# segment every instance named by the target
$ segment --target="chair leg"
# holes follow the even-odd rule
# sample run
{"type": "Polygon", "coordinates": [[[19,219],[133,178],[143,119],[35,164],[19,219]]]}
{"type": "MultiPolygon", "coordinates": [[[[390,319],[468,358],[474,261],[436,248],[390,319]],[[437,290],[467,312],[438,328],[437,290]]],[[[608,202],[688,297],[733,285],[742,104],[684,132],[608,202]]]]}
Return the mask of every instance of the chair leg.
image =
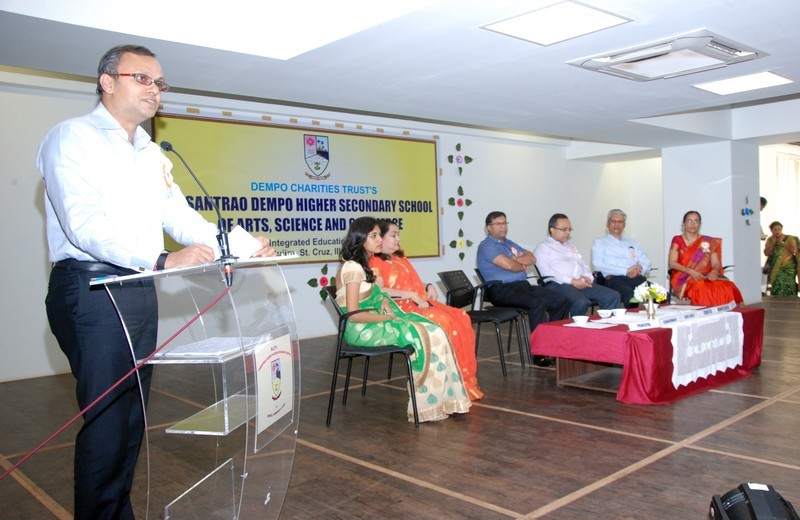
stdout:
{"type": "Polygon", "coordinates": [[[415,392],[414,380],[411,361],[410,355],[404,354],[406,361],[410,398],[411,398],[414,421],[415,427],[419,428],[419,420],[418,411],[415,392]]]}
{"type": "Polygon", "coordinates": [[[526,313],[522,313],[520,317],[523,328],[524,338],[524,346],[527,360],[529,365],[532,365],[533,360],[532,359],[530,340],[532,332],[529,325],[528,316],[526,313]]]}
{"type": "Polygon", "coordinates": [[[349,387],[352,366],[353,356],[349,356],[348,359],[348,365],[346,374],[346,378],[345,385],[343,393],[343,398],[342,402],[344,407],[346,404],[349,387]]]}
{"type": "Polygon", "coordinates": [[[528,343],[524,340],[526,338],[524,334],[526,329],[524,322],[519,319],[514,320],[516,324],[517,340],[520,358],[521,365],[524,369],[525,365],[526,356],[525,351],[525,345],[528,343]]]}
{"type": "Polygon", "coordinates": [[[390,381],[391,379],[393,360],[394,352],[389,355],[389,362],[387,374],[387,380],[390,381]]]}
{"type": "Polygon", "coordinates": [[[510,353],[511,351],[511,345],[512,333],[516,328],[518,350],[519,350],[521,364],[524,369],[525,363],[525,355],[523,351],[522,341],[523,341],[522,331],[525,327],[520,328],[520,319],[518,318],[510,321],[509,324],[509,331],[507,347],[506,351],[510,353]]]}
{"type": "Polygon", "coordinates": [[[495,323],[496,334],[498,346],[499,355],[502,371],[504,379],[507,379],[507,371],[504,356],[503,347],[503,343],[501,335],[499,323],[495,323]]]}
{"type": "Polygon", "coordinates": [[[363,377],[362,384],[362,389],[361,393],[362,397],[365,396],[366,391],[367,387],[368,375],[369,363],[370,359],[367,355],[367,357],[365,357],[365,361],[363,377]]]}
{"type": "Polygon", "coordinates": [[[331,422],[332,411],[337,383],[339,364],[341,359],[337,352],[337,355],[334,366],[331,386],[331,390],[329,399],[326,422],[326,426],[329,427],[331,422]]]}

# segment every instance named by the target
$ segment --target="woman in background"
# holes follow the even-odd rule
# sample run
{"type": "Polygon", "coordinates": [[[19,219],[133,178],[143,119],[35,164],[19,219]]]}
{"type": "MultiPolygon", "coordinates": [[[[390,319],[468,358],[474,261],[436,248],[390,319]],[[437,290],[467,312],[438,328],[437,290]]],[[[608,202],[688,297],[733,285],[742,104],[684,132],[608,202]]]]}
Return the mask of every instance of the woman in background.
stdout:
{"type": "MultiPolygon", "coordinates": [[[[349,344],[358,346],[413,345],[415,352],[412,358],[415,388],[409,390],[415,392],[420,422],[441,420],[453,413],[467,413],[471,403],[466,393],[456,358],[449,340],[442,329],[428,320],[415,314],[406,314],[374,283],[376,277],[367,265],[371,257],[382,252],[382,240],[377,220],[370,217],[362,217],[353,221],[343,242],[341,256],[343,263],[336,277],[336,303],[348,312],[360,309],[374,309],[373,312],[358,313],[348,320],[344,338],[349,344]]],[[[410,401],[408,408],[409,421],[414,421],[410,401]]]]}
{"type": "Polygon", "coordinates": [[[697,211],[689,211],[683,217],[683,234],[673,237],[670,248],[668,265],[672,272],[671,283],[674,293],[681,299],[689,299],[693,305],[714,306],[731,302],[742,303],[743,299],[738,287],[732,282],[724,278],[721,262],[721,239],[708,236],[700,235],[701,217],[697,211]]]}
{"type": "Polygon", "coordinates": [[[475,347],[475,335],[470,318],[463,310],[448,306],[437,301],[437,292],[432,284],[425,284],[400,247],[399,226],[390,220],[379,220],[382,239],[382,253],[371,257],[369,265],[379,278],[377,283],[395,300],[403,311],[418,314],[441,326],[449,338],[455,352],[467,393],[471,400],[481,399],[484,395],[478,386],[475,347]]]}
{"type": "Polygon", "coordinates": [[[781,222],[776,221],[770,224],[771,236],[767,238],[765,246],[764,253],[768,258],[767,264],[768,270],[768,283],[771,287],[770,295],[797,296],[797,286],[796,277],[798,273],[798,237],[783,234],[781,222]]]}

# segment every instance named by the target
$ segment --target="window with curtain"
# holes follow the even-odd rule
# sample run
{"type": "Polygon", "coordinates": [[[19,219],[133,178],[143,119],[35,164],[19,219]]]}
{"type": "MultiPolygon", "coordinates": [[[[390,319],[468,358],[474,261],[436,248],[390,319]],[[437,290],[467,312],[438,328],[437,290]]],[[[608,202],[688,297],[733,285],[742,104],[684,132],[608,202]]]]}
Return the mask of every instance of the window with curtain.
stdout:
{"type": "MultiPolygon", "coordinates": [[[[767,202],[771,208],[771,214],[776,216],[775,220],[780,221],[783,225],[785,234],[800,235],[800,156],[786,153],[777,153],[776,184],[778,188],[776,195],[767,202]]],[[[764,226],[767,233],[769,222],[765,222],[764,226]]]]}

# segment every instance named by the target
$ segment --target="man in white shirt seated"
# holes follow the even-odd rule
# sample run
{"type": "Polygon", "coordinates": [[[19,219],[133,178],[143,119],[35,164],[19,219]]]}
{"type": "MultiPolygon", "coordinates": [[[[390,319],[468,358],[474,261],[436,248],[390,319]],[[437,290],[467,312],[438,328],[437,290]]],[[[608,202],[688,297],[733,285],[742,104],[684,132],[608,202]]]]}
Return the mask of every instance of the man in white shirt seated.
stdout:
{"type": "Polygon", "coordinates": [[[628,306],[633,297],[634,289],[646,281],[646,276],[651,268],[651,262],[637,241],[622,236],[626,223],[627,215],[620,209],[613,209],[608,212],[607,223],[608,235],[594,239],[592,246],[592,262],[595,269],[601,272],[606,281],[606,286],[620,293],[623,306],[628,306]]]}
{"type": "Polygon", "coordinates": [[[536,265],[546,282],[546,287],[564,296],[570,303],[571,316],[586,315],[589,307],[596,301],[600,309],[612,309],[620,307],[620,294],[606,287],[595,285],[592,272],[574,245],[569,242],[573,229],[567,216],[557,212],[550,219],[548,225],[549,236],[534,249],[536,265]]]}

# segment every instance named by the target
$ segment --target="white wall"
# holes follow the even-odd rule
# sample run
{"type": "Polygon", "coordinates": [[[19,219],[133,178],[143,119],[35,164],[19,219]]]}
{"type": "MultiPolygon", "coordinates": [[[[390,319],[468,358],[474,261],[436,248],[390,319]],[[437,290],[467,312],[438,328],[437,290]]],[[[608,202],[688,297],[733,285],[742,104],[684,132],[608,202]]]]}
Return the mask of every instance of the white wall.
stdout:
{"type": "MultiPolygon", "coordinates": [[[[3,224],[3,240],[6,245],[6,253],[2,257],[2,271],[6,273],[3,284],[4,296],[0,305],[0,317],[3,333],[0,345],[0,381],[66,372],[69,367],[47,325],[44,303],[49,273],[44,225],[43,185],[35,164],[38,145],[48,130],[59,121],[91,110],[97,100],[91,85],[83,85],[83,93],[75,90],[75,85],[70,85],[69,90],[57,90],[63,83],[56,81],[47,82],[51,89],[21,88],[5,82],[21,79],[15,75],[3,74],[0,78],[0,110],[5,116],[0,132],[0,176],[3,186],[0,195],[0,212],[3,224]]],[[[34,82],[41,83],[40,78],[32,78],[34,82]]]]}

